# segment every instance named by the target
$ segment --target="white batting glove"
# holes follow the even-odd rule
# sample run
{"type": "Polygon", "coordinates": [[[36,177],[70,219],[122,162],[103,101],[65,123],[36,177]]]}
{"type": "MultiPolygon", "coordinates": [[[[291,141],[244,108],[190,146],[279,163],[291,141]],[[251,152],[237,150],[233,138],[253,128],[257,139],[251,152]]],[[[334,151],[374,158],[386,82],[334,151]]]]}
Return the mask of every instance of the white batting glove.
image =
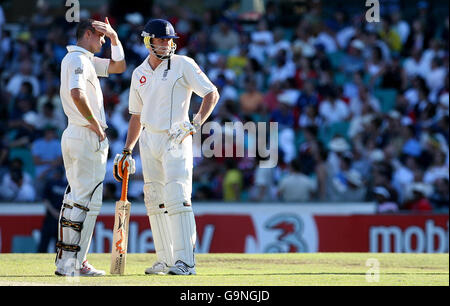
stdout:
{"type": "Polygon", "coordinates": [[[192,123],[186,121],[184,122],[180,122],[173,124],[172,128],[169,131],[169,140],[174,143],[177,144],[181,144],[184,140],[187,137],[196,133],[196,129],[192,123]]]}
{"type": "Polygon", "coordinates": [[[136,169],[135,168],[135,162],[133,158],[132,159],[131,151],[124,149],[122,153],[120,154],[116,154],[114,161],[113,175],[116,180],[120,182],[124,179],[123,178],[124,171],[127,167],[128,174],[134,174],[136,169]]]}

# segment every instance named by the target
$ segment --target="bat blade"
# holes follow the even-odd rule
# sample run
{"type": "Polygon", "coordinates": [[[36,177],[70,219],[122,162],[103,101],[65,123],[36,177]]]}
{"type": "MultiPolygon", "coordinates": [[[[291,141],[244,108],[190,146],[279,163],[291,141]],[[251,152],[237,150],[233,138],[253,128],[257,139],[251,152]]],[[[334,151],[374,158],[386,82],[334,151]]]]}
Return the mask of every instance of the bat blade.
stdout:
{"type": "Polygon", "coordinates": [[[128,241],[129,223],[131,203],[125,200],[126,201],[117,201],[115,209],[115,217],[113,233],[112,253],[111,262],[110,273],[123,275],[125,270],[126,260],[128,241]]]}

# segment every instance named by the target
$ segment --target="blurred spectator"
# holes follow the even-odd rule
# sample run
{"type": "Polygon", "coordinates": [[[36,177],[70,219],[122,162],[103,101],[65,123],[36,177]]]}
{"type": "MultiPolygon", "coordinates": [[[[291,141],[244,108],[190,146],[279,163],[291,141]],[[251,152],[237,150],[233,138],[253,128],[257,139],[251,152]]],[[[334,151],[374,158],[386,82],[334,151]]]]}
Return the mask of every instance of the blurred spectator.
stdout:
{"type": "Polygon", "coordinates": [[[318,130],[317,126],[311,125],[302,129],[302,133],[305,141],[300,144],[298,151],[298,157],[301,162],[302,166],[303,172],[308,175],[313,175],[315,172],[316,165],[319,158],[320,150],[321,150],[319,142],[317,140],[318,134],[318,130]]]}
{"type": "Polygon", "coordinates": [[[32,93],[34,97],[38,96],[40,92],[38,79],[32,73],[32,62],[28,59],[20,63],[20,71],[12,76],[8,83],[6,88],[7,92],[11,94],[12,97],[16,97],[19,93],[21,89],[22,84],[25,82],[29,82],[32,86],[32,93]]]}
{"type": "Polygon", "coordinates": [[[403,135],[402,135],[405,142],[403,146],[402,153],[417,157],[422,153],[422,148],[420,143],[415,134],[415,130],[413,126],[409,124],[404,127],[403,131],[403,135]]]}
{"type": "Polygon", "coordinates": [[[430,38],[427,33],[425,33],[424,29],[424,25],[421,20],[414,20],[412,23],[412,29],[409,35],[404,48],[405,51],[410,50],[423,50],[428,46],[428,42],[430,38]]]}
{"type": "Polygon", "coordinates": [[[380,87],[385,88],[390,88],[398,90],[402,90],[406,89],[407,85],[407,78],[405,73],[401,65],[400,57],[398,55],[394,55],[389,65],[384,65],[380,72],[380,76],[381,80],[380,83],[380,87]]]}
{"type": "Polygon", "coordinates": [[[372,112],[380,112],[381,109],[380,104],[378,99],[373,96],[365,86],[361,86],[358,91],[358,95],[351,99],[349,107],[351,112],[352,116],[361,116],[362,114],[362,109],[365,107],[371,108],[372,112]]]}
{"type": "Polygon", "coordinates": [[[245,115],[250,115],[254,113],[259,112],[263,106],[263,101],[264,97],[262,93],[257,90],[255,80],[248,80],[246,83],[245,90],[240,97],[240,106],[241,112],[245,115]]]}
{"type": "Polygon", "coordinates": [[[271,84],[267,92],[265,93],[264,98],[264,103],[267,109],[271,112],[275,111],[278,107],[279,106],[279,102],[278,97],[282,90],[280,82],[275,82],[271,84]]]}
{"type": "Polygon", "coordinates": [[[233,158],[227,158],[225,162],[226,164],[226,168],[223,181],[223,201],[239,201],[241,198],[241,194],[243,186],[243,175],[241,171],[237,167],[237,161],[233,158]]]}
{"type": "Polygon", "coordinates": [[[380,213],[393,213],[398,212],[399,209],[397,203],[390,201],[391,197],[390,193],[389,192],[385,187],[381,186],[378,186],[373,189],[373,192],[375,196],[375,200],[377,204],[377,212],[380,213]]]}
{"type": "Polygon", "coordinates": [[[364,43],[358,39],[356,39],[351,42],[347,52],[342,61],[341,68],[344,72],[353,73],[364,69],[365,64],[363,56],[363,51],[365,47],[364,43]]]}
{"type": "Polygon", "coordinates": [[[255,160],[256,164],[256,168],[254,174],[254,185],[253,190],[251,190],[252,195],[251,196],[251,200],[259,202],[265,202],[270,201],[274,199],[274,189],[274,168],[263,168],[259,166],[259,162],[263,160],[268,160],[269,157],[265,158],[259,157],[255,160]]]}
{"type": "Polygon", "coordinates": [[[436,150],[434,153],[432,165],[428,168],[424,175],[424,180],[423,178],[424,183],[430,184],[434,184],[436,180],[441,179],[449,179],[449,167],[447,159],[446,161],[446,156],[444,152],[440,150],[436,150]]]}
{"type": "Polygon", "coordinates": [[[267,46],[267,51],[269,58],[274,58],[279,54],[282,49],[286,52],[286,59],[290,61],[291,59],[292,61],[292,54],[291,43],[287,40],[285,38],[285,34],[283,28],[277,27],[279,28],[274,29],[273,33],[273,42],[267,46]]]}
{"type": "Polygon", "coordinates": [[[296,101],[295,96],[291,96],[290,93],[285,91],[278,95],[276,99],[280,102],[278,106],[271,114],[271,122],[278,122],[279,130],[281,131],[286,128],[293,128],[295,123],[295,118],[293,113],[293,109],[295,105],[296,101]]]}
{"type": "Polygon", "coordinates": [[[20,159],[15,159],[10,162],[9,172],[4,175],[0,186],[2,189],[2,193],[0,193],[0,197],[2,200],[14,202],[31,202],[36,200],[36,193],[35,189],[32,184],[32,180],[31,176],[23,171],[23,163],[20,159]]]}
{"type": "Polygon", "coordinates": [[[36,4],[36,8],[37,10],[31,19],[31,23],[30,25],[35,37],[39,42],[43,42],[45,39],[49,28],[52,24],[54,22],[54,18],[50,12],[50,10],[48,2],[44,0],[39,0],[36,4]]]}
{"type": "Polygon", "coordinates": [[[269,85],[275,82],[283,82],[289,79],[294,77],[296,69],[295,64],[288,57],[286,50],[280,49],[277,53],[274,58],[275,64],[270,67],[269,85]]]}
{"type": "Polygon", "coordinates": [[[258,22],[256,30],[251,32],[251,42],[249,46],[249,55],[257,60],[261,64],[263,64],[267,55],[267,50],[273,43],[274,37],[272,32],[268,30],[268,26],[265,19],[262,19],[258,22]]]}
{"type": "Polygon", "coordinates": [[[308,25],[303,22],[299,22],[296,29],[293,44],[293,48],[294,52],[296,52],[309,59],[310,58],[314,57],[316,50],[314,46],[314,39],[312,36],[312,32],[308,25]]]}
{"type": "Polygon", "coordinates": [[[311,200],[313,196],[317,189],[317,184],[316,180],[310,178],[302,172],[302,167],[298,159],[294,159],[290,164],[289,173],[286,177],[282,178],[278,186],[278,194],[281,200],[287,202],[307,202],[311,200]]]}
{"type": "Polygon", "coordinates": [[[436,57],[432,59],[430,69],[426,75],[426,79],[427,85],[431,92],[432,91],[436,91],[441,89],[444,85],[444,83],[445,77],[448,72],[442,65],[441,60],[436,57]]]}
{"type": "Polygon", "coordinates": [[[15,147],[26,147],[31,144],[35,136],[36,129],[35,128],[38,123],[38,116],[36,112],[32,108],[32,102],[28,99],[24,98],[17,101],[17,110],[13,110],[10,115],[8,123],[8,128],[11,133],[9,145],[10,148],[15,147]]]}
{"type": "Polygon", "coordinates": [[[420,212],[426,212],[432,210],[432,206],[430,202],[427,197],[430,193],[430,186],[423,183],[413,183],[411,187],[411,196],[408,201],[404,204],[404,208],[405,208],[411,211],[420,212]]]}
{"type": "Polygon", "coordinates": [[[407,188],[410,184],[414,182],[414,174],[419,168],[417,160],[415,157],[408,155],[402,155],[398,161],[394,163],[395,170],[394,171],[392,180],[392,184],[399,194],[400,202],[403,202],[403,200],[406,195],[407,188]]]}
{"type": "Polygon", "coordinates": [[[323,47],[323,51],[328,54],[336,52],[338,50],[336,42],[333,36],[334,35],[331,29],[323,23],[321,23],[317,29],[318,33],[319,32],[314,42],[315,45],[322,45],[323,47]]]}
{"type": "Polygon", "coordinates": [[[441,211],[445,213],[448,213],[449,209],[449,201],[450,203],[449,194],[449,181],[448,177],[446,178],[439,178],[434,181],[433,188],[433,192],[429,198],[431,203],[433,207],[433,209],[441,211]]]}
{"type": "Polygon", "coordinates": [[[48,102],[42,106],[42,111],[38,113],[37,126],[36,124],[37,129],[42,130],[49,126],[54,127],[57,134],[62,133],[66,127],[66,122],[65,118],[61,116],[61,113],[56,111],[53,103],[48,102]]]}
{"type": "Polygon", "coordinates": [[[399,36],[402,43],[403,44],[405,44],[409,36],[410,32],[411,31],[410,26],[407,21],[402,18],[403,17],[401,12],[400,9],[396,9],[396,10],[392,12],[391,17],[392,24],[392,28],[399,36]]]}
{"type": "Polygon", "coordinates": [[[46,182],[43,194],[43,200],[46,210],[45,217],[41,229],[41,238],[37,252],[39,253],[54,253],[54,243],[52,243],[52,247],[49,252],[49,244],[51,241],[56,242],[58,234],[57,234],[59,218],[59,215],[65,192],[67,187],[67,182],[64,175],[64,169],[58,166],[46,182]]]}
{"type": "Polygon", "coordinates": [[[386,42],[392,51],[396,52],[400,52],[402,48],[402,41],[400,36],[393,26],[392,25],[392,20],[390,16],[384,16],[386,17],[382,18],[381,25],[381,29],[379,30],[379,34],[382,40],[386,41],[386,42]]]}
{"type": "Polygon", "coordinates": [[[348,119],[350,115],[350,110],[347,104],[338,97],[337,90],[333,88],[330,88],[329,91],[324,94],[324,100],[320,104],[319,108],[319,112],[321,116],[324,120],[324,124],[328,125],[334,123],[344,121],[348,119]]]}
{"type": "Polygon", "coordinates": [[[307,106],[303,108],[303,111],[300,116],[299,119],[298,125],[302,128],[313,126],[320,126],[322,125],[322,121],[320,117],[318,116],[317,107],[316,107],[312,105],[307,105],[307,106]]]}
{"type": "Polygon", "coordinates": [[[340,159],[343,154],[350,151],[351,148],[347,141],[342,137],[340,136],[335,136],[329,143],[329,151],[330,149],[327,159],[327,167],[330,177],[334,176],[339,170],[340,168],[340,159]]]}
{"type": "Polygon", "coordinates": [[[51,172],[55,170],[58,167],[62,165],[62,158],[61,145],[60,141],[57,137],[56,131],[54,127],[50,126],[45,128],[44,136],[38,139],[33,143],[32,148],[32,152],[34,163],[36,166],[36,177],[39,181],[45,176],[50,175],[51,177],[51,172]]]}
{"type": "Polygon", "coordinates": [[[226,21],[221,21],[213,31],[211,35],[211,40],[213,44],[217,51],[225,53],[234,48],[239,44],[239,37],[237,33],[231,28],[230,24],[226,21]]]}
{"type": "Polygon", "coordinates": [[[329,174],[328,193],[328,200],[335,202],[360,202],[365,200],[366,190],[361,174],[352,168],[352,160],[353,156],[350,151],[348,151],[343,153],[339,160],[339,168],[333,175],[329,174]]]}
{"type": "Polygon", "coordinates": [[[403,67],[407,77],[410,82],[414,77],[421,75],[424,75],[425,70],[424,69],[422,61],[421,62],[422,56],[422,52],[420,49],[416,48],[412,50],[411,55],[410,57],[406,58],[403,64],[403,67]]]}

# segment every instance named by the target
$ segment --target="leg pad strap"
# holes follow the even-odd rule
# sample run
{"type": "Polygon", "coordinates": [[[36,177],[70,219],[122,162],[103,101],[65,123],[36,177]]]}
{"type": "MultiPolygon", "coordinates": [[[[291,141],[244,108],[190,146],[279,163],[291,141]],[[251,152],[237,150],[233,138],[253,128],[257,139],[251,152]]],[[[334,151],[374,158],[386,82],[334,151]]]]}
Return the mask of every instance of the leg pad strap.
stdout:
{"type": "Polygon", "coordinates": [[[63,217],[61,217],[60,222],[62,227],[69,227],[78,232],[82,232],[81,231],[83,227],[83,222],[77,222],[69,220],[63,217]]]}
{"type": "Polygon", "coordinates": [[[63,250],[64,251],[75,252],[79,252],[80,250],[80,246],[76,245],[74,245],[66,244],[60,241],[59,240],[56,244],[56,247],[63,250]]]}

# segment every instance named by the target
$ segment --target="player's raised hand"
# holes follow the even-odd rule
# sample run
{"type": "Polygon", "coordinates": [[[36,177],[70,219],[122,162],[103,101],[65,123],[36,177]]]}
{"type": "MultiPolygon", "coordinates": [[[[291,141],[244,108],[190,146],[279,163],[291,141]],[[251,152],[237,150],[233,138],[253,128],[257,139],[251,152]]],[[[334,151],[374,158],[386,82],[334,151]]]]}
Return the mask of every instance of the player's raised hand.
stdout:
{"type": "Polygon", "coordinates": [[[105,19],[105,22],[98,21],[94,21],[92,24],[93,27],[98,31],[104,34],[105,34],[105,36],[111,39],[113,38],[117,38],[117,34],[110,24],[107,16],[105,19]]]}

